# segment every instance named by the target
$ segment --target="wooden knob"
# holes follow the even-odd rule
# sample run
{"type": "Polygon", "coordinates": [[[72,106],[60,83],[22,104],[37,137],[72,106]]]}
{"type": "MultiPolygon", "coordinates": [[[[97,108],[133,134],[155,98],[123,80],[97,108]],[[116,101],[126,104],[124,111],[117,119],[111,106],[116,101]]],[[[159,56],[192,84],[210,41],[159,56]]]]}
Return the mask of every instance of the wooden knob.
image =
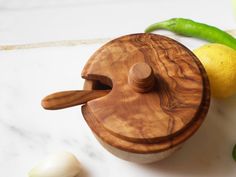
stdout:
{"type": "Polygon", "coordinates": [[[153,71],[151,67],[146,63],[140,62],[141,63],[137,63],[132,66],[129,71],[128,80],[129,85],[136,91],[141,93],[150,91],[153,87],[155,83],[155,79],[153,71]]]}

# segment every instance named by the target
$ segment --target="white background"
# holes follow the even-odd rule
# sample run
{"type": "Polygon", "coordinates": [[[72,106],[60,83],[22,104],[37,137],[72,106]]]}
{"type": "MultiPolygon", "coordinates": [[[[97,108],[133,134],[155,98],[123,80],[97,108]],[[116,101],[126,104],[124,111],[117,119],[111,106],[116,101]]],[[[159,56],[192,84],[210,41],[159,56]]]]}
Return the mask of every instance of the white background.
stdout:
{"type": "MultiPolygon", "coordinates": [[[[236,166],[231,156],[232,148],[236,140],[235,128],[236,124],[236,96],[226,100],[213,100],[206,120],[197,133],[188,141],[182,149],[169,158],[156,164],[146,165],[139,165],[120,160],[104,150],[96,140],[83,119],[79,107],[76,107],[58,111],[46,111],[41,108],[40,101],[44,96],[55,91],[74,89],[82,89],[83,81],[80,77],[81,70],[89,57],[102,43],[65,47],[56,47],[14,50],[0,50],[0,175],[6,177],[25,177],[30,169],[40,160],[50,153],[60,150],[66,150],[74,153],[81,162],[90,177],[119,177],[123,176],[136,177],[196,177],[200,176],[225,177],[234,177],[236,173],[236,166]]],[[[150,0],[144,1],[138,0],[132,1],[84,0],[80,1],[72,0],[0,0],[0,45],[8,45],[67,40],[74,40],[102,38],[114,38],[118,36],[133,33],[143,32],[146,26],[152,23],[174,17],[183,17],[192,19],[217,26],[223,29],[234,29],[236,25],[230,0],[150,0]]],[[[191,49],[198,47],[203,41],[173,36],[191,49]]]]}

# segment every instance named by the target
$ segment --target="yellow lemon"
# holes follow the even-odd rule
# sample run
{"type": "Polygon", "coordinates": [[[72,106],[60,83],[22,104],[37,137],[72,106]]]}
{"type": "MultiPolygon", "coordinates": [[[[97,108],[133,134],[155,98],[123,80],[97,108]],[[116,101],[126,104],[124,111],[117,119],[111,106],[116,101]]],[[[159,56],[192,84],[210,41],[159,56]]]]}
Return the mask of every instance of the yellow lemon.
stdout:
{"type": "Polygon", "coordinates": [[[220,44],[207,44],[198,48],[193,51],[194,53],[200,60],[204,66],[208,75],[211,87],[211,91],[213,96],[217,98],[225,98],[230,96],[236,93],[236,51],[233,49],[227,46],[220,44]]]}

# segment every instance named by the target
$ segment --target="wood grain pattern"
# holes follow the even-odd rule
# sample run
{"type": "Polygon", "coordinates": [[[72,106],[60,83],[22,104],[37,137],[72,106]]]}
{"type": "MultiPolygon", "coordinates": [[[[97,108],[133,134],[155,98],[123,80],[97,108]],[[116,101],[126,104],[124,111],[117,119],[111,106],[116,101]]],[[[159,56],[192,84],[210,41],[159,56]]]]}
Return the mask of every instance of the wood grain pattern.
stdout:
{"type": "MultiPolygon", "coordinates": [[[[101,140],[110,145],[122,150],[135,153],[145,154],[162,152],[171,148],[175,147],[179,145],[185,141],[194,134],[201,125],[207,113],[209,107],[210,101],[209,87],[204,87],[204,91],[206,92],[206,94],[204,93],[204,98],[205,98],[201,105],[202,109],[199,110],[196,116],[197,118],[193,121],[191,125],[187,127],[182,132],[157,143],[139,143],[126,140],[122,138],[116,136],[112,134],[104,128],[102,124],[101,124],[97,121],[96,117],[87,105],[83,105],[82,108],[82,112],[84,116],[87,123],[92,130],[101,140]]],[[[92,87],[93,83],[89,81],[85,81],[87,82],[87,87],[85,88],[89,89],[89,85],[92,87]]],[[[206,84],[208,84],[208,80],[205,80],[206,84]]]]}
{"type": "Polygon", "coordinates": [[[110,90],[73,90],[71,91],[67,91],[57,92],[49,95],[44,98],[41,102],[41,104],[44,109],[53,110],[66,108],[82,104],[84,104],[89,101],[100,97],[104,96],[109,93],[110,90]]]}
{"type": "MultiPolygon", "coordinates": [[[[82,73],[82,77],[89,80],[99,80],[104,84],[112,86],[111,92],[102,98],[90,101],[86,105],[84,109],[90,112],[84,115],[87,122],[91,123],[90,119],[97,123],[110,134],[126,141],[137,143],[157,143],[168,139],[179,134],[196,121],[199,110],[203,109],[202,104],[202,102],[207,98],[203,97],[204,91],[204,87],[208,87],[206,81],[207,77],[203,68],[196,57],[186,48],[177,42],[166,37],[152,34],[135,34],[122,37],[114,40],[101,47],[90,59],[84,68],[82,73]],[[128,74],[132,66],[140,62],[147,63],[153,70],[156,81],[154,88],[151,92],[145,93],[139,93],[132,89],[128,82],[128,74]],[[89,114],[94,116],[85,116],[89,114]]],[[[209,88],[206,93],[209,94],[209,88]]],[[[207,108],[204,109],[206,113],[207,108]]]]}
{"type": "Polygon", "coordinates": [[[130,69],[128,75],[128,82],[131,87],[137,92],[144,93],[144,92],[148,92],[152,90],[155,84],[155,77],[152,69],[147,63],[141,62],[133,65],[130,69]]]}

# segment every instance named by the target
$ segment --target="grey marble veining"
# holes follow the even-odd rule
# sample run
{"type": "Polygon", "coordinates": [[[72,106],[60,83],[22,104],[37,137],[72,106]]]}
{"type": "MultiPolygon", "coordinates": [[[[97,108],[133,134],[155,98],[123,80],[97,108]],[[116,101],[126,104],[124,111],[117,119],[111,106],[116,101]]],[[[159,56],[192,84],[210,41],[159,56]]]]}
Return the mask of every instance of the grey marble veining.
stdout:
{"type": "Polygon", "coordinates": [[[75,153],[91,176],[117,176],[128,174],[137,177],[145,175],[150,176],[194,176],[233,176],[235,173],[235,162],[232,161],[231,152],[236,139],[235,127],[236,123],[236,96],[225,100],[218,100],[212,99],[210,110],[206,119],[199,131],[184,145],[182,149],[169,158],[157,164],[145,165],[138,165],[123,161],[113,156],[102,148],[95,138],[83,119],[79,107],[72,108],[56,111],[47,111],[42,109],[40,105],[40,101],[44,95],[55,91],[82,88],[83,81],[79,76],[85,61],[81,62],[80,58],[88,58],[99,45],[88,46],[65,47],[34,49],[27,49],[19,51],[8,51],[0,53],[1,62],[0,69],[1,80],[0,85],[1,90],[0,97],[0,171],[4,174],[8,174],[11,167],[14,166],[15,170],[10,172],[11,176],[15,176],[19,173],[22,177],[29,171],[32,166],[48,154],[60,150],[65,150],[75,153]],[[86,47],[90,49],[85,52],[86,47]]]}
{"type": "MultiPolygon", "coordinates": [[[[118,159],[102,148],[93,135],[83,118],[79,107],[75,107],[57,111],[46,111],[41,108],[40,101],[46,95],[55,91],[75,89],[83,89],[83,80],[80,76],[83,66],[94,51],[103,44],[98,44],[63,47],[57,47],[0,51],[0,170],[1,176],[18,177],[25,177],[30,169],[39,161],[52,152],[63,150],[69,151],[75,154],[81,162],[87,172],[86,177],[119,177],[123,176],[136,177],[218,177],[234,177],[236,173],[235,163],[231,156],[232,148],[236,140],[235,126],[236,122],[236,96],[225,100],[212,100],[209,112],[202,126],[179,151],[169,158],[156,164],[142,165],[134,164],[118,159]]],[[[172,1],[168,0],[162,1],[123,1],[116,2],[105,0],[94,1],[58,0],[43,1],[33,0],[24,0],[20,1],[12,0],[0,0],[0,45],[11,44],[22,44],[52,41],[103,38],[111,38],[130,33],[141,32],[147,25],[156,21],[178,16],[187,17],[217,25],[225,29],[235,27],[235,22],[229,1],[191,1],[187,0],[179,1],[172,1]],[[209,10],[214,2],[214,7],[209,10]]],[[[179,37],[174,38],[191,49],[202,45],[203,41],[179,37]]]]}

